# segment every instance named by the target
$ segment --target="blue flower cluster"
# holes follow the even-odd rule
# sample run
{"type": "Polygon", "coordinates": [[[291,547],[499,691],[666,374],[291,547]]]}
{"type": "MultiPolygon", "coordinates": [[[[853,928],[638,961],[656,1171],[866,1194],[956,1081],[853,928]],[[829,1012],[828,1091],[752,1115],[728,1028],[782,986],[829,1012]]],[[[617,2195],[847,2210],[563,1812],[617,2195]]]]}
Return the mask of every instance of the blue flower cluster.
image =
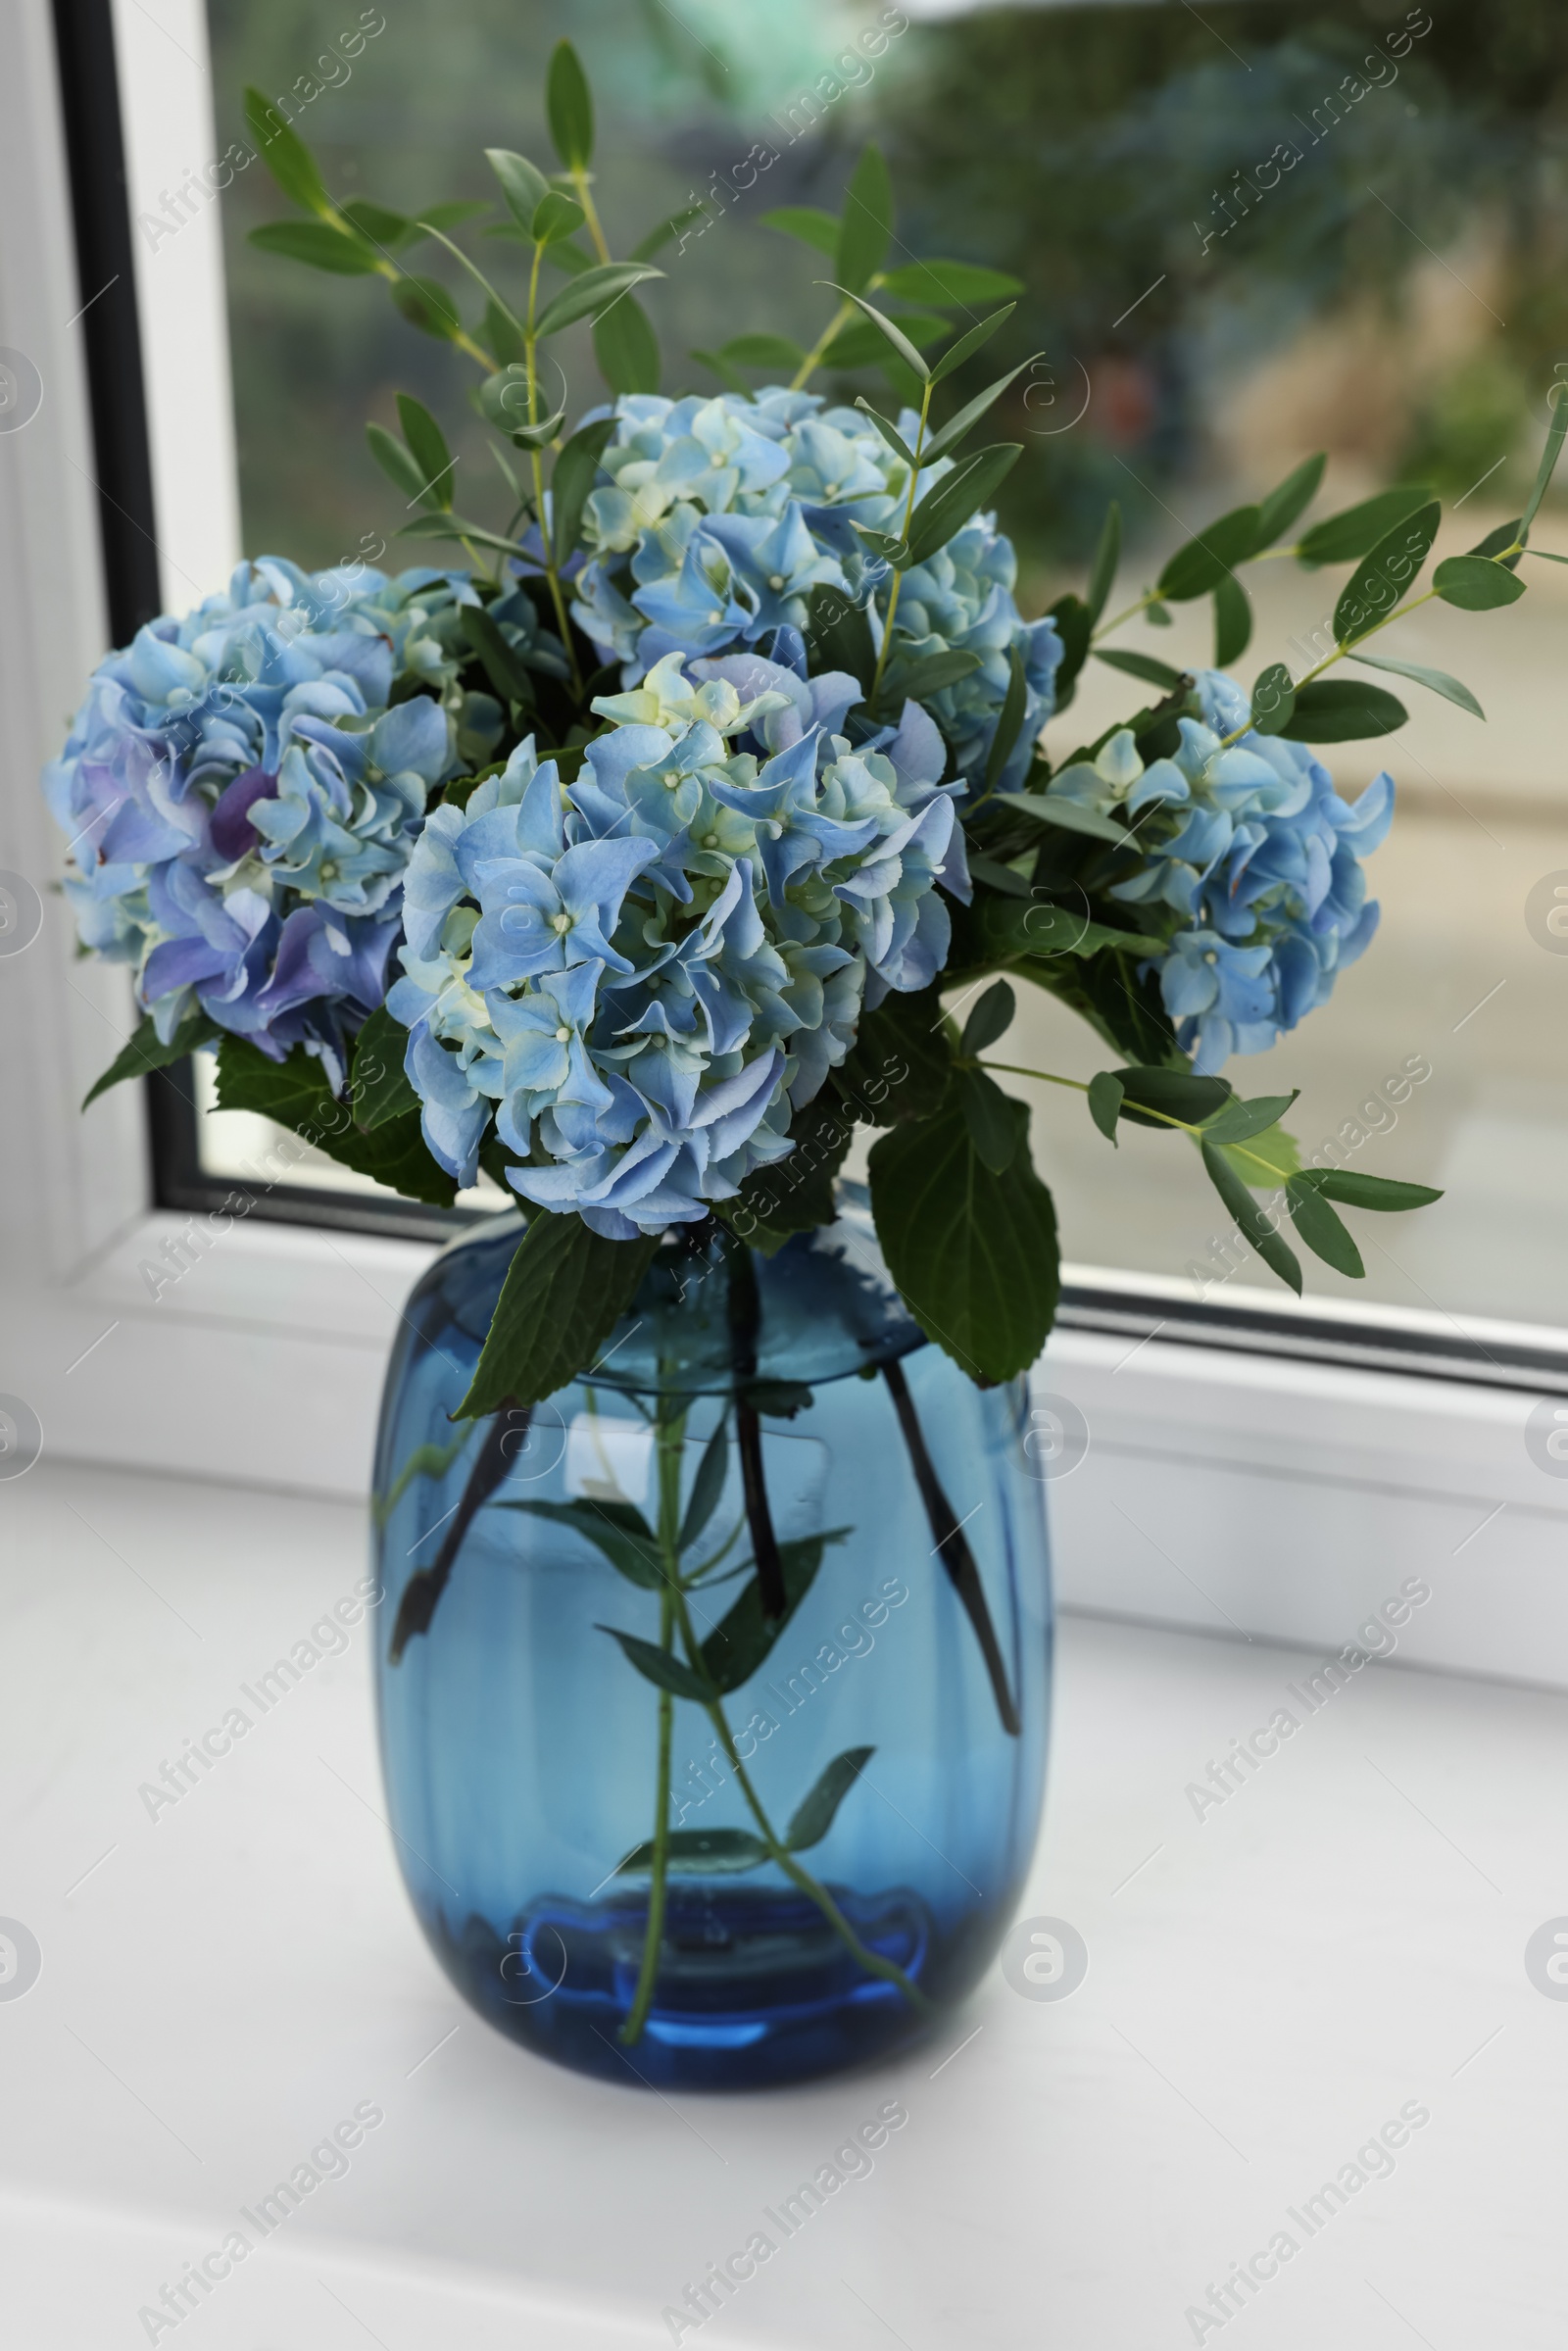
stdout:
{"type": "Polygon", "coordinates": [[[417,569],[394,581],[358,564],[310,576],[277,558],[240,564],[227,587],[181,619],[160,618],[98,666],[62,755],[44,773],[53,815],[72,841],[67,889],[86,947],[135,966],[137,994],[166,1043],[194,1008],[278,1060],[297,1042],[322,1053],[340,1074],[345,1038],[383,998],[389,953],[401,927],[403,872],[431,789],[453,770],[462,698],[451,685],[456,669],[432,629],[437,612],[474,595],[462,575],[417,569]]]}
{"type": "Polygon", "coordinates": [[[1362,955],[1377,929],[1379,906],[1368,898],[1360,859],[1382,844],[1393,816],[1394,781],[1381,772],[1352,806],[1338,797],[1331,774],[1306,745],[1251,730],[1248,698],[1228,676],[1213,670],[1197,678],[1202,720],[1180,719],[1181,746],[1174,756],[1144,765],[1129,729],[1113,734],[1095,760],[1059,772],[1047,794],[1131,819],[1147,862],[1133,877],[1114,886],[1111,895],[1148,908],[1170,908],[1176,920],[1161,952],[1150,957],[1181,1044],[1200,1075],[1217,1072],[1232,1053],[1261,1053],[1331,995],[1338,971],[1362,955]]]}
{"type": "MultiPolygon", "coordinates": [[[[824,587],[866,608],[877,637],[892,573],[868,555],[855,523],[896,535],[902,529],[909,486],[907,467],[858,409],[824,406],[817,395],[771,386],[752,396],[623,397],[601,464],[612,479],[588,498],[584,533],[590,557],[577,577],[573,616],[633,686],[669,653],[695,659],[763,643],[774,630],[808,631],[812,591],[824,587]]],[[[904,575],[898,613],[900,659],[916,660],[953,649],[974,652],[981,666],[931,698],[930,710],[953,750],[959,778],[973,779],[983,767],[1009,680],[1011,649],[1023,656],[1028,694],[1023,725],[1002,780],[1004,790],[1021,785],[1036,735],[1052,713],[1061,641],[1050,617],[1025,624],[1014,602],[1016,553],[989,516],[975,516],[938,553],[904,575]]],[[[946,458],[920,473],[918,497],[953,467],[946,458]]],[[[899,427],[912,447],[919,420],[906,411],[899,427]]]]}
{"type": "Polygon", "coordinates": [[[630,690],[592,705],[612,725],[588,745],[578,780],[565,786],[553,759],[537,763],[531,737],[497,774],[432,811],[410,860],[405,887],[406,947],[388,1009],[412,1031],[405,1067],[422,1102],[424,1138],[441,1165],[466,1185],[493,1120],[518,1193],[550,1210],[577,1210],[597,1233],[618,1240],[699,1219],[752,1171],[787,1153],[790,1110],[810,1100],[853,1043],[862,1004],[930,983],[947,958],[950,920],[935,882],[966,901],[969,887],[942,736],[918,703],[857,746],[840,730],[861,688],[844,672],[811,677],[753,653],[689,661],[671,649],[630,690]]]}

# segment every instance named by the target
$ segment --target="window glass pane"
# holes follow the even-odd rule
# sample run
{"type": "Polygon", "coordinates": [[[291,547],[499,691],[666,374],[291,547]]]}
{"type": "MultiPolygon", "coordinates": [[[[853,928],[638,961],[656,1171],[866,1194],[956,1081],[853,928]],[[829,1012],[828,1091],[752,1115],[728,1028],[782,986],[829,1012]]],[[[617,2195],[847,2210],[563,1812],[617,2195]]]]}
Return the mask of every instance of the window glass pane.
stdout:
{"type": "MultiPolygon", "coordinates": [[[[480,150],[511,145],[550,164],[540,92],[552,43],[568,31],[590,67],[600,110],[597,196],[618,253],[662,214],[705,199],[710,213],[648,294],[669,389],[718,388],[695,353],[746,328],[813,339],[824,318],[826,261],[761,225],[772,206],[820,203],[835,211],[860,141],[875,135],[894,163],[903,246],[1012,269],[1029,288],[972,378],[1042,353],[997,415],[1024,448],[1002,508],[1020,549],[1019,604],[1031,614],[1082,576],[1106,498],[1121,501],[1128,543],[1112,612],[1134,601],[1175,545],[1234,502],[1257,497],[1313,448],[1330,454],[1322,514],[1397,477],[1430,481],[1446,507],[1439,554],[1465,549],[1521,510],[1557,363],[1565,213],[1559,104],[1568,49],[1551,0],[1400,11],[1352,4],[882,10],[741,0],[598,0],[569,8],[470,0],[460,10],[353,10],[210,0],[220,142],[242,138],[241,85],[286,101],[337,193],[405,208],[491,192],[480,150]]],[[[1444,1184],[1446,1201],[1412,1219],[1357,1218],[1369,1279],[1357,1286],[1305,1259],[1312,1294],[1568,1325],[1568,1246],[1557,1204],[1568,1124],[1561,1040],[1568,973],[1568,840],[1561,763],[1568,696],[1560,656],[1568,573],[1532,562],[1521,606],[1472,616],[1430,605],[1383,640],[1390,654],[1462,676],[1488,712],[1486,723],[1397,678],[1412,722],[1384,743],[1332,746],[1322,754],[1350,798],[1386,763],[1398,784],[1394,831],[1367,866],[1384,917],[1372,950],[1270,1057],[1230,1064],[1244,1092],[1302,1088],[1289,1121],[1309,1158],[1330,1144],[1357,1169],[1444,1184]]],[[[365,451],[366,416],[393,425],[399,388],[438,410],[458,453],[462,507],[501,522],[507,497],[467,406],[464,363],[400,320],[375,280],[319,275],[250,247],[246,231],[289,212],[259,163],[238,172],[223,208],[246,545],[323,564],[397,544],[403,507],[365,451]]],[[[1116,1162],[1072,1094],[1023,1084],[1071,1259],[1225,1289],[1225,1223],[1184,1141],[1124,1129],[1116,1162]]],[[[1254,620],[1242,679],[1280,660],[1298,676],[1318,660],[1344,573],[1270,560],[1247,570],[1254,620]]],[[[1061,1006],[1030,994],[1007,1054],[1082,1080],[1112,1056],[1061,1006]]],[[[1143,698],[1134,681],[1096,661],[1046,742],[1058,760],[1143,698]]],[[[1211,605],[1121,628],[1116,645],[1176,664],[1212,659],[1211,605]]],[[[560,340],[569,411],[602,397],[586,332],[560,340]]],[[[481,264],[512,283],[514,250],[466,231],[481,264]]],[[[1568,553],[1564,507],[1551,498],[1536,540],[1568,553]]],[[[1231,1285],[1267,1280],[1250,1256],[1231,1285]]]]}

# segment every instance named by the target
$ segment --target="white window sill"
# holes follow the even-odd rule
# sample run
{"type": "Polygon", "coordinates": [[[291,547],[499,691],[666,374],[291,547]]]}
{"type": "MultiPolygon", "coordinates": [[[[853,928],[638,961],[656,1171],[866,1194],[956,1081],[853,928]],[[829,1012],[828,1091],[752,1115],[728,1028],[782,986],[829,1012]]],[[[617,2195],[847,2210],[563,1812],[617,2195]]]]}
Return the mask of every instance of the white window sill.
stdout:
{"type": "Polygon", "coordinates": [[[713,2339],[855,2351],[895,2337],[921,2351],[1049,2339],[1126,2351],[1195,2339],[1185,2311],[1285,2228],[1300,2250],[1259,2293],[1248,2336],[1280,2351],[1379,2351],[1406,2336],[1556,2351],[1563,2326],[1556,2126],[1540,2084],[1560,2063],[1564,2010],[1532,1988],[1521,1963],[1526,1936],[1564,1906],[1558,1853],[1568,1725],[1562,1698],[1377,1665],[1365,1669],[1226,1802],[1198,1819],[1185,1788],[1272,1713],[1317,1660],[1292,1651],[1068,1618],[1045,1836],[1020,1915],[1067,1918],[1088,1941],[1088,1980],[1061,2004],[1020,1998],[997,1971],[932,2046],[893,2066],[769,2097],[656,2099],[578,2079],[512,2048],[458,2004],[413,1925],[381,1822],[364,1630],[344,1658],[322,1664],[177,1806],[149,1821],[136,1789],[364,1574],[364,1513],[353,1505],[45,1464],[0,1491],[10,1609],[0,1731],[12,1817],[4,1905],[38,1936],[43,1974],[24,1999],[0,2003],[8,2100],[0,2187],[8,2341],[79,2351],[146,2339],[136,2315],[364,2100],[385,2123],[201,2308],[188,2339],[217,2351],[338,2351],[369,2334],[392,2350],[667,2344],[661,2313],[888,2098],[903,2100],[909,2124],[727,2307],[713,2339]],[[1410,2101],[1431,2119],[1311,2239],[1289,2217],[1410,2101]]]}

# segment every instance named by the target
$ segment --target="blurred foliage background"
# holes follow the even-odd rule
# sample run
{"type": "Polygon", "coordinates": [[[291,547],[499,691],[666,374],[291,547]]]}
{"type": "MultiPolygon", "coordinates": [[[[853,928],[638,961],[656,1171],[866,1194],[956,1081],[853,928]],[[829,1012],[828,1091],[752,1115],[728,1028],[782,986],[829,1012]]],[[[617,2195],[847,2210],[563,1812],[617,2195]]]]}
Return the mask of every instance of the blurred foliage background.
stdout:
{"type": "MultiPolygon", "coordinates": [[[[873,136],[891,157],[908,252],[983,260],[1018,273],[1029,289],[1004,335],[976,364],[976,383],[1034,351],[1044,355],[1001,421],[1031,450],[1008,485],[1006,514],[1030,569],[1053,575],[1084,557],[1107,494],[1121,497],[1133,534],[1169,531],[1161,494],[1178,479],[1256,483],[1313,444],[1379,478],[1418,471],[1453,499],[1498,463],[1489,505],[1527,467],[1564,334],[1560,291],[1568,233],[1568,19],[1557,0],[1456,0],[1399,13],[1392,0],[1219,1],[1201,18],[1180,5],[996,7],[930,17],[817,0],[574,0],[570,7],[530,0],[388,0],[348,76],[297,116],[334,189],[407,207],[492,191],[481,149],[512,145],[549,165],[541,83],[552,43],[568,31],[588,66],[600,108],[597,192],[618,253],[667,211],[707,198],[711,218],[646,295],[663,349],[665,389],[719,388],[691,354],[747,328],[811,338],[825,314],[818,258],[760,224],[766,209],[799,202],[837,208],[856,154],[873,136]],[[759,145],[777,156],[749,189],[734,184],[759,145]]],[[[224,205],[246,541],[326,563],[401,518],[363,446],[365,417],[389,421],[400,385],[456,421],[469,391],[463,363],[406,326],[373,281],[324,277],[248,248],[246,230],[288,210],[259,167],[240,173],[224,205]]],[[[358,23],[344,0],[211,0],[220,141],[242,137],[242,85],[287,94],[358,23]]],[[[600,396],[585,332],[565,352],[574,409],[600,396]]],[[[472,236],[502,275],[514,257],[472,236]]]]}

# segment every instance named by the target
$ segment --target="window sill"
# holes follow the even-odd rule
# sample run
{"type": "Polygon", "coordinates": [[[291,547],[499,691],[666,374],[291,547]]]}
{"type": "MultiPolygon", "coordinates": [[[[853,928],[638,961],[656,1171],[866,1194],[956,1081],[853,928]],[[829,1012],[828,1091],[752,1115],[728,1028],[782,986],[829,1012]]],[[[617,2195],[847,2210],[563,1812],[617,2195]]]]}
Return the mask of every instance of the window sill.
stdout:
{"type": "Polygon", "coordinates": [[[1020,1916],[1067,1917],[1089,1943],[1088,1980],[1063,2003],[1021,1999],[995,1970],[961,2019],[902,2064],[772,2097],[656,2100],[578,2079],[512,2048],[458,2004],[416,1932],[380,1821],[366,1636],[319,1667],[174,1809],[149,1820],[136,1789],[363,1574],[364,1512],[339,1504],[46,1465],[7,1491],[14,1598],[3,1705],[14,1824],[6,1900],[43,1946],[38,1984],[0,2016],[11,2049],[0,2208],[12,2333],[67,2351],[142,2339],[136,2315],[365,2100],[385,2122],[202,2307],[201,2340],[222,2351],[272,2341],[326,2351],[360,2338],[602,2351],[669,2342],[662,2313],[889,2098],[903,2100],[909,2124],[725,2309],[724,2339],[857,2351],[892,2333],[911,2346],[1038,2341],[1043,2294],[1062,2339],[1110,2345],[1187,2341],[1209,2285],[1287,2229],[1298,2250],[1256,2293],[1275,2351],[1379,2351],[1410,2326],[1435,2343],[1506,2336],[1511,2351],[1555,2351],[1563,2318],[1552,2122],[1539,2083],[1559,2055],[1561,2015],[1525,1979],[1523,1943],[1562,1903],[1552,1865],[1568,1741],[1560,1699],[1371,1666],[1201,1821],[1186,1791],[1312,1669],[1298,1652],[1067,1620],[1046,1831],[1020,1916]],[[1292,2217],[1408,2106],[1431,2118],[1310,2236],[1292,2217]]]}

